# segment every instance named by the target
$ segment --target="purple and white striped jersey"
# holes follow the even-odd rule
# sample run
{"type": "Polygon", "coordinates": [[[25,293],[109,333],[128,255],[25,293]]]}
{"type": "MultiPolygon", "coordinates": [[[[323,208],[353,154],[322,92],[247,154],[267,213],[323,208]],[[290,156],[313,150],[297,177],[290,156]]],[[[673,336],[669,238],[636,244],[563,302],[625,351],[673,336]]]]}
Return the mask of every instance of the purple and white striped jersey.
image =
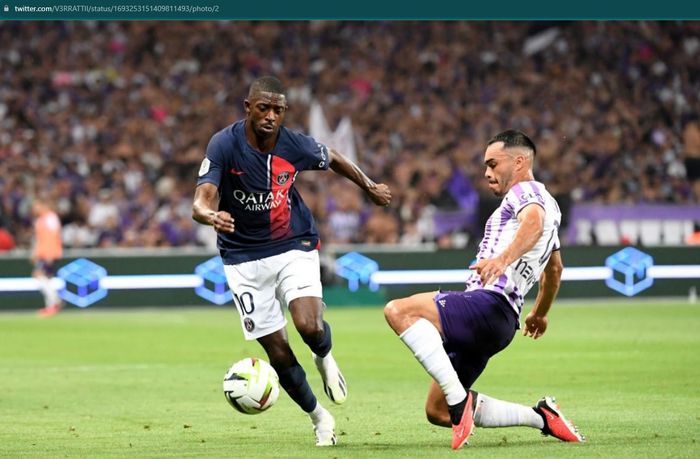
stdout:
{"type": "Polygon", "coordinates": [[[504,273],[494,283],[483,286],[477,272],[472,270],[466,284],[466,291],[484,289],[503,294],[519,316],[522,309],[524,296],[539,279],[553,251],[561,249],[558,233],[561,220],[561,213],[556,201],[539,181],[526,181],[517,183],[508,191],[501,204],[490,217],[485,226],[484,236],[479,246],[477,260],[488,259],[495,257],[502,253],[513,240],[520,224],[517,218],[520,211],[529,204],[541,205],[545,212],[543,233],[533,248],[509,266],[504,273]]]}

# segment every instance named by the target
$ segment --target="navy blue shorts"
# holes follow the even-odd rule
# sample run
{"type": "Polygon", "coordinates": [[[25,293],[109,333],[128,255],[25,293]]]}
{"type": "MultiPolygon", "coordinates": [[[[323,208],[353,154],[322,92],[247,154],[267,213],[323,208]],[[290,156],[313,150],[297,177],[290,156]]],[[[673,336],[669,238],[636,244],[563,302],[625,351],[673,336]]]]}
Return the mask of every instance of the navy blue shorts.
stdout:
{"type": "Polygon", "coordinates": [[[469,389],[484,370],[489,359],[507,346],[512,340],[518,326],[518,318],[506,299],[500,294],[486,290],[477,290],[468,292],[449,291],[437,293],[435,301],[439,314],[444,336],[444,346],[464,387],[469,389]]]}
{"type": "Polygon", "coordinates": [[[55,265],[56,267],[56,261],[36,260],[34,263],[34,270],[40,271],[47,277],[53,277],[56,272],[55,265]]]}

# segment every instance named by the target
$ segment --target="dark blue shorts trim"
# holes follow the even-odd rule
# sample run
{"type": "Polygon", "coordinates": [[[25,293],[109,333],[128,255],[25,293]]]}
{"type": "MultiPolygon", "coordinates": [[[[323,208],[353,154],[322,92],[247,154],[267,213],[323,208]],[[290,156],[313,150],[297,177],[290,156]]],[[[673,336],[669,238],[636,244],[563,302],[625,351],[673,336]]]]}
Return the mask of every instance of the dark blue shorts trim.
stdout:
{"type": "Polygon", "coordinates": [[[56,272],[56,262],[54,261],[36,260],[34,263],[34,269],[43,273],[48,277],[54,276],[56,272]]]}

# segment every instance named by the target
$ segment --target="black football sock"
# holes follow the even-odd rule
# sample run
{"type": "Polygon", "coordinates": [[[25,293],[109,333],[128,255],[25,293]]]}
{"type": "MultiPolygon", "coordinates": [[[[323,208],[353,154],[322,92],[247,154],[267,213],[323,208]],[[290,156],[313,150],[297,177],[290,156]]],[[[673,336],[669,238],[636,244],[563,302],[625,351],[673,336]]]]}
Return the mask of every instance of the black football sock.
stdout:
{"type": "Polygon", "coordinates": [[[297,362],[290,367],[281,370],[277,370],[280,384],[294,401],[307,413],[313,411],[317,404],[317,400],[310,387],[306,379],[305,371],[297,362]]]}
{"type": "MultiPolygon", "coordinates": [[[[455,405],[448,405],[448,410],[450,415],[451,423],[454,425],[458,425],[461,421],[464,411],[466,407],[467,396],[464,400],[459,403],[455,405]]],[[[479,392],[474,391],[468,391],[468,395],[470,392],[472,395],[472,409],[475,409],[477,397],[479,392]]]]}
{"type": "Polygon", "coordinates": [[[464,400],[455,405],[449,405],[448,410],[450,415],[451,423],[454,425],[458,425],[460,422],[466,406],[466,402],[467,398],[464,399],[464,400]]]}
{"type": "Polygon", "coordinates": [[[315,339],[312,341],[311,339],[307,340],[306,337],[303,338],[306,344],[307,344],[314,354],[320,357],[325,357],[330,351],[332,346],[331,333],[331,329],[329,324],[325,321],[323,321],[323,333],[320,337],[315,339]]]}

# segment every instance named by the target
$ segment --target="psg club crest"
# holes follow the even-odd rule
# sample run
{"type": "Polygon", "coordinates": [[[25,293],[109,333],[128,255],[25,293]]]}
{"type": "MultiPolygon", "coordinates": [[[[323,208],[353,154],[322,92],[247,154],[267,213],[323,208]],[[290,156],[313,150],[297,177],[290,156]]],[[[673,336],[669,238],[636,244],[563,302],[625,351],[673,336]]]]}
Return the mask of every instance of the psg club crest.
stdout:
{"type": "Polygon", "coordinates": [[[284,185],[288,181],[290,176],[289,172],[288,172],[284,171],[286,172],[281,172],[277,177],[277,183],[280,185],[284,185]]]}
{"type": "Polygon", "coordinates": [[[249,318],[245,318],[244,321],[244,325],[246,330],[249,332],[253,331],[253,330],[255,327],[254,322],[249,318]]]}

